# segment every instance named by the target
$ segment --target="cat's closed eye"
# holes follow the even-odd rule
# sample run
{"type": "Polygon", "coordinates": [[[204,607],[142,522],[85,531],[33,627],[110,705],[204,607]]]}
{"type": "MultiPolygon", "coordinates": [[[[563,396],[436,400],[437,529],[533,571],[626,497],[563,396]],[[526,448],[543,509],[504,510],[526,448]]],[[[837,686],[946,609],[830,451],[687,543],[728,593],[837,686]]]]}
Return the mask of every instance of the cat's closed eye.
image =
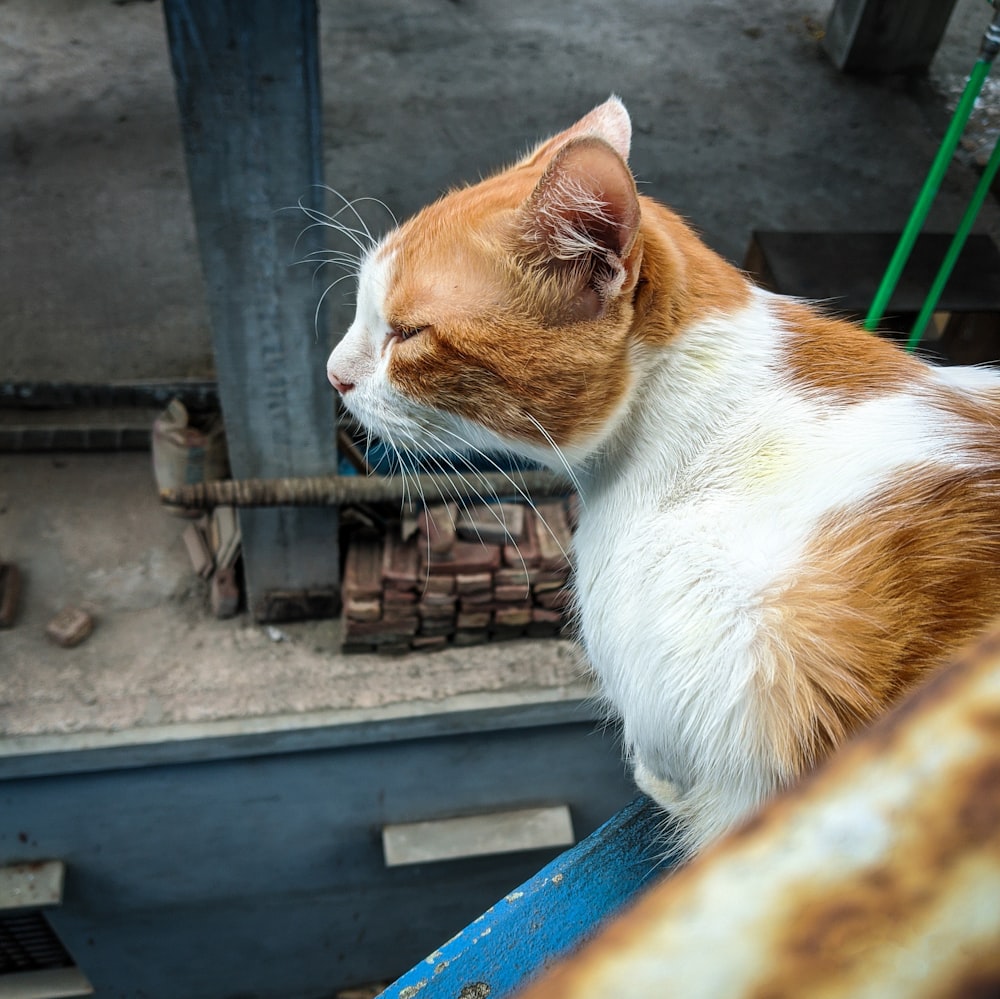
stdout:
{"type": "Polygon", "coordinates": [[[425,331],[429,327],[425,326],[408,325],[393,323],[387,336],[383,347],[383,351],[388,349],[396,344],[413,338],[425,331]]]}
{"type": "Polygon", "coordinates": [[[404,341],[416,336],[426,330],[428,326],[416,326],[400,324],[393,324],[389,339],[404,341]]]}

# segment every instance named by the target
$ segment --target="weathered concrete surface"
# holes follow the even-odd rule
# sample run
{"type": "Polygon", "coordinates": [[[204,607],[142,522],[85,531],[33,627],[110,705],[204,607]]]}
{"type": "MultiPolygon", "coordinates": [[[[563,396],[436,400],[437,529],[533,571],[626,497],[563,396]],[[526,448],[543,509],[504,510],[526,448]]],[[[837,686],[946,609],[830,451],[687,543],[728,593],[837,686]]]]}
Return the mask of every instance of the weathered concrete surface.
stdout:
{"type": "MultiPolygon", "coordinates": [[[[927,87],[842,77],[829,64],[818,47],[829,0],[757,0],[742,4],[632,0],[539,4],[531,0],[385,0],[376,4],[320,3],[328,183],[349,197],[376,195],[405,216],[452,184],[478,178],[616,91],[632,109],[636,125],[633,162],[644,190],[672,204],[699,227],[713,247],[739,261],[752,228],[867,229],[901,227],[942,132],[943,100],[927,87]]],[[[209,374],[212,360],[160,5],[99,0],[8,0],[0,6],[0,302],[1,375],[19,379],[101,380],[209,374]]],[[[991,10],[982,0],[960,0],[933,72],[949,95],[971,66],[991,10]]],[[[950,175],[930,224],[949,229],[976,179],[959,166],[950,175]]],[[[343,328],[350,314],[350,293],[335,297],[331,329],[343,328]]],[[[302,336],[313,336],[311,314],[302,318],[302,336]]],[[[992,206],[983,224],[1000,232],[992,206]]],[[[288,191],[289,206],[304,192],[288,191]]]]}
{"type": "MultiPolygon", "coordinates": [[[[404,216],[451,185],[492,170],[616,91],[631,107],[636,125],[633,163],[644,190],[674,205],[701,229],[712,246],[739,261],[752,228],[879,229],[901,226],[943,131],[945,99],[928,86],[841,77],[818,48],[827,0],[757,0],[743,5],[632,0],[539,4],[531,0],[397,0],[355,5],[321,3],[328,183],[350,197],[376,195],[404,216]]],[[[157,507],[147,455],[74,457],[0,455],[0,558],[17,560],[26,573],[18,627],[0,634],[0,733],[86,732],[422,701],[482,690],[567,690],[579,676],[572,648],[560,643],[529,643],[395,660],[337,656],[334,623],[282,628],[283,642],[246,621],[215,622],[205,612],[206,597],[186,560],[179,521],[157,507]],[[68,601],[81,601],[97,615],[96,632],[77,649],[58,649],[42,635],[49,617],[68,601]]],[[[210,374],[212,360],[160,5],[80,0],[5,0],[0,12],[0,378],[91,381],[210,374]]],[[[960,0],[933,73],[949,96],[974,59],[990,8],[980,0],[960,0]]],[[[958,216],[976,176],[959,164],[951,171],[930,224],[947,230],[958,216]]],[[[351,293],[334,297],[333,331],[349,320],[351,293]]],[[[982,224],[997,234],[999,213],[990,205],[982,224]]],[[[302,319],[302,336],[313,336],[310,314],[302,319]]]]}
{"type": "Polygon", "coordinates": [[[160,509],[147,454],[86,456],[0,456],[0,559],[18,563],[25,578],[16,627],[0,631],[0,737],[90,732],[114,732],[160,726],[380,708],[400,703],[431,704],[466,694],[522,693],[527,700],[586,696],[578,657],[569,642],[528,641],[394,658],[339,655],[339,621],[316,622],[268,629],[245,618],[217,622],[207,610],[207,585],[194,574],[181,536],[186,522],[160,509]],[[79,604],[95,616],[94,633],[76,649],[59,648],[43,635],[48,620],[67,603],[79,604]]]}

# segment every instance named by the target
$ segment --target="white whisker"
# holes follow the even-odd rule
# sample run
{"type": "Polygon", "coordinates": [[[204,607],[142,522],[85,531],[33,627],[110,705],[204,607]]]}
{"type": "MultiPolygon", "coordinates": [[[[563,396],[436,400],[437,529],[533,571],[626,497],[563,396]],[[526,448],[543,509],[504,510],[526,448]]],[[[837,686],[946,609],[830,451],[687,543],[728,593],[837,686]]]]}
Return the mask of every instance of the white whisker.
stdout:
{"type": "Polygon", "coordinates": [[[541,514],[535,502],[523,487],[518,485],[508,472],[489,455],[473,445],[459,435],[443,426],[438,425],[438,429],[459,441],[462,445],[480,456],[491,465],[510,482],[514,490],[530,507],[539,521],[543,525],[565,559],[569,563],[570,557],[563,547],[558,537],[541,514]]]}
{"type": "Polygon", "coordinates": [[[572,485],[580,498],[581,503],[585,503],[585,499],[575,474],[564,454],[550,434],[540,422],[526,410],[521,410],[522,414],[528,419],[543,436],[559,459],[572,485]]]}

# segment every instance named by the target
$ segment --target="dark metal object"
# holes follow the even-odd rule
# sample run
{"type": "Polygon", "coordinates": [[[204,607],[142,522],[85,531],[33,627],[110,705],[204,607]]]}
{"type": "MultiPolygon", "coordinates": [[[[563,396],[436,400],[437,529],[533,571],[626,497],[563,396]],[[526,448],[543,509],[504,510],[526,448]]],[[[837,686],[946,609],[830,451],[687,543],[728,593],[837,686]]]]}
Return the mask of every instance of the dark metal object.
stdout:
{"type": "Polygon", "coordinates": [[[834,64],[842,71],[872,74],[925,73],[929,68],[946,28],[956,0],[836,0],[828,20],[823,45],[834,64]]]}
{"type": "Polygon", "coordinates": [[[122,383],[22,382],[0,382],[0,409],[34,410],[41,409],[141,408],[156,409],[164,407],[174,398],[179,398],[189,410],[218,409],[218,393],[215,381],[196,379],[169,382],[149,381],[122,383]]]}
{"type": "Polygon", "coordinates": [[[527,471],[509,474],[480,472],[466,474],[464,478],[425,474],[403,477],[320,476],[301,478],[232,480],[201,483],[173,490],[161,490],[161,499],[167,505],[203,509],[226,505],[244,508],[249,507],[301,506],[328,507],[345,504],[399,501],[409,508],[419,504],[421,496],[436,502],[443,496],[450,498],[512,496],[523,498],[564,495],[570,489],[566,481],[547,471],[527,471]]]}

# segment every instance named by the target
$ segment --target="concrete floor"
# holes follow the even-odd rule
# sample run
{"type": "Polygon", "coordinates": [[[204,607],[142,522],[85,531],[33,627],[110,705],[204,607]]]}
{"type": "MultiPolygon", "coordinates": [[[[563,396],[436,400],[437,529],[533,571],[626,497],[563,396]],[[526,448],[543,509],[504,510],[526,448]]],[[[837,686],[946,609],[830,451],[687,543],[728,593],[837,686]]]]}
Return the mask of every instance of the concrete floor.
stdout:
{"type": "MultiPolygon", "coordinates": [[[[700,228],[711,246],[738,262],[752,228],[825,229],[897,229],[902,225],[941,134],[944,104],[972,65],[991,11],[982,0],[960,0],[931,75],[937,87],[841,77],[822,55],[819,40],[831,0],[751,0],[747,3],[582,0],[541,5],[534,0],[382,0],[374,5],[320,1],[327,183],[350,197],[375,195],[404,217],[455,182],[472,179],[512,159],[538,138],[560,129],[614,91],[624,97],[636,122],[633,164],[644,190],[672,204],[700,228]]],[[[0,5],[0,261],[0,336],[3,378],[96,381],[212,374],[212,358],[160,4],[102,0],[8,0],[0,5]]],[[[974,183],[973,172],[956,167],[946,182],[931,225],[950,228],[974,183]]],[[[333,302],[332,333],[350,321],[350,293],[333,302]]],[[[987,230],[1000,231],[994,207],[982,217],[987,230]]],[[[312,335],[312,314],[303,316],[303,335],[312,335]]],[[[304,192],[288,191],[288,205],[304,192]]]]}
{"type": "Polygon", "coordinates": [[[25,579],[17,625],[0,633],[0,757],[40,751],[51,736],[70,736],[67,746],[93,745],[94,734],[118,737],[130,732],[144,742],[163,737],[164,730],[178,725],[199,736],[256,730],[260,726],[314,725],[382,718],[405,702],[413,712],[503,705],[510,702],[541,703],[589,696],[576,648],[566,641],[523,641],[397,657],[339,654],[339,621],[322,621],[263,628],[246,617],[220,621],[208,614],[206,585],[193,573],[181,535],[186,522],[163,511],[153,487],[149,455],[137,452],[111,455],[0,455],[0,559],[17,562],[25,579]],[[58,648],[44,636],[46,624],[66,603],[84,607],[97,621],[92,635],[75,649],[58,648]]]}
{"type": "MultiPolygon", "coordinates": [[[[742,5],[644,0],[539,4],[534,0],[382,0],[377,5],[322,2],[327,182],[348,196],[375,195],[405,216],[450,185],[497,167],[616,91],[630,105],[636,127],[633,164],[644,190],[671,203],[695,223],[715,249],[738,262],[753,228],[843,230],[900,228],[941,136],[947,105],[975,58],[990,9],[980,0],[960,0],[929,84],[842,77],[819,50],[827,0],[753,0],[742,5]]],[[[27,577],[18,627],[0,634],[0,730],[9,749],[60,733],[110,733],[240,719],[318,717],[330,711],[381,710],[405,699],[424,703],[521,691],[542,699],[581,695],[577,657],[566,643],[516,643],[485,651],[388,660],[337,657],[334,623],[283,628],[280,642],[245,619],[221,623],[210,619],[181,542],[182,523],[158,508],[147,454],[100,456],[0,455],[0,558],[17,560],[27,577]],[[98,615],[97,631],[77,650],[55,649],[42,635],[48,617],[68,601],[85,601],[98,615]]],[[[1,379],[99,381],[211,375],[212,359],[160,7],[151,3],[98,0],[8,0],[0,5],[0,339],[1,379]]],[[[957,162],[947,179],[930,225],[950,229],[975,183],[975,171],[957,162]]],[[[333,309],[333,330],[350,320],[349,294],[333,309]]],[[[994,126],[987,100],[973,159],[994,126]]],[[[980,227],[1000,234],[1000,213],[990,204],[980,227]]],[[[312,336],[312,313],[303,317],[303,335],[312,336]]]]}

